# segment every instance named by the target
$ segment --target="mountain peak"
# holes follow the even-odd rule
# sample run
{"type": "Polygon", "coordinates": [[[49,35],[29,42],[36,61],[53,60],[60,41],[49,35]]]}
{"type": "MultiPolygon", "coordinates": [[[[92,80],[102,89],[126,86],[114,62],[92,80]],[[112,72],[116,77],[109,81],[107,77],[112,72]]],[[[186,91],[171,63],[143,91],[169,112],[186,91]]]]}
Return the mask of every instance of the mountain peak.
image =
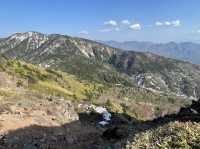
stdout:
{"type": "Polygon", "coordinates": [[[27,42],[26,50],[27,49],[35,49],[39,47],[48,40],[48,36],[44,34],[37,32],[32,31],[28,32],[16,33],[7,38],[8,39],[7,42],[12,46],[10,47],[14,47],[20,44],[25,41],[27,42]]]}
{"type": "Polygon", "coordinates": [[[47,35],[38,32],[32,31],[30,31],[28,32],[16,33],[10,36],[9,39],[14,40],[12,39],[17,40],[18,40],[22,41],[28,38],[33,37],[45,36],[47,35]]]}

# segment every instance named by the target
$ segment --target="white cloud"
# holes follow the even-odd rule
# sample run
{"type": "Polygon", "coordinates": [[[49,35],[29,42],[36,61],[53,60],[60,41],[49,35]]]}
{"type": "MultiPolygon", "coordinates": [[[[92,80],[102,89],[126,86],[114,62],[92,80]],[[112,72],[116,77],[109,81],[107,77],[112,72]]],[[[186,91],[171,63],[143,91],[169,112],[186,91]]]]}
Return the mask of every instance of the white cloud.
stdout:
{"type": "Polygon", "coordinates": [[[131,25],[130,24],[129,20],[123,20],[122,19],[121,24],[127,25],[131,25]]]}
{"type": "Polygon", "coordinates": [[[158,21],[154,24],[157,26],[163,26],[164,24],[162,22],[158,21]]]}
{"type": "Polygon", "coordinates": [[[165,21],[163,22],[159,21],[155,22],[155,26],[170,26],[177,27],[181,26],[181,24],[180,20],[174,20],[172,21],[165,21]]]}
{"type": "Polygon", "coordinates": [[[88,31],[84,30],[80,31],[79,34],[89,35],[88,34],[90,33],[88,31]]]}
{"type": "Polygon", "coordinates": [[[102,29],[98,31],[102,32],[111,32],[113,30],[111,29],[102,29]]]}
{"type": "Polygon", "coordinates": [[[171,24],[171,22],[167,21],[166,21],[163,23],[167,26],[170,26],[171,24]]]}
{"type": "Polygon", "coordinates": [[[176,21],[172,21],[171,24],[175,27],[179,27],[181,25],[180,20],[174,20],[176,21]]]}
{"type": "Polygon", "coordinates": [[[139,24],[132,24],[131,26],[130,24],[130,29],[135,30],[141,30],[141,25],[139,24]]]}
{"type": "Polygon", "coordinates": [[[108,21],[104,22],[104,25],[117,26],[117,22],[113,20],[108,21]]]}
{"type": "Polygon", "coordinates": [[[196,31],[198,32],[196,33],[200,33],[200,29],[196,31]]]}

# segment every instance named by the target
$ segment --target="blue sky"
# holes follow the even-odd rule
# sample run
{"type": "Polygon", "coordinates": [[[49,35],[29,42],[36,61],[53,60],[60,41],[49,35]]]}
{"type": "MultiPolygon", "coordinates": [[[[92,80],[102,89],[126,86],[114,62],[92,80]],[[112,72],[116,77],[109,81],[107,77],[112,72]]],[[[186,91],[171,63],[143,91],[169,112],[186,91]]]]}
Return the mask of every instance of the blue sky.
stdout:
{"type": "Polygon", "coordinates": [[[200,42],[200,0],[2,0],[0,7],[0,37],[4,37],[16,32],[36,31],[46,33],[57,33],[83,37],[98,40],[110,40],[125,41],[129,40],[161,42],[178,41],[176,42],[187,41],[200,42]]]}

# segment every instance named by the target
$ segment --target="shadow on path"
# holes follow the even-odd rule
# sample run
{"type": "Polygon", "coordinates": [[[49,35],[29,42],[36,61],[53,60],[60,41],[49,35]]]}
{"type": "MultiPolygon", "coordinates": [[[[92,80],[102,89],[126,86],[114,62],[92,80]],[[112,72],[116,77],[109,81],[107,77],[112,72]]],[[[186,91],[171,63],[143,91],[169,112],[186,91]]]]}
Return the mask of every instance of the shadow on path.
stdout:
{"type": "Polygon", "coordinates": [[[101,120],[101,115],[94,113],[79,113],[79,120],[61,126],[53,127],[49,127],[39,126],[35,125],[23,128],[17,130],[11,131],[7,134],[0,136],[0,149],[109,149],[122,149],[130,133],[134,134],[138,133],[161,126],[173,121],[180,121],[184,122],[187,121],[191,121],[200,122],[200,101],[193,101],[192,105],[185,108],[181,108],[180,112],[176,114],[167,115],[163,117],[158,118],[151,121],[138,121],[132,118],[127,115],[123,114],[112,113],[113,116],[110,125],[105,127],[100,127],[98,124],[99,120],[101,120]]]}

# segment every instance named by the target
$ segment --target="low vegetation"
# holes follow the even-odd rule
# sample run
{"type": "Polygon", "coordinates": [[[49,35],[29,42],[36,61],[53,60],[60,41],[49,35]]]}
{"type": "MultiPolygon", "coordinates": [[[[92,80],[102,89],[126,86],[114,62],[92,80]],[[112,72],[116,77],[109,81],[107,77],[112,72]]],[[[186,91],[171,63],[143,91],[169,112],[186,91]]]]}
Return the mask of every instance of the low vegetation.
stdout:
{"type": "Polygon", "coordinates": [[[99,98],[99,100],[95,102],[96,104],[105,105],[111,111],[125,113],[131,116],[140,120],[145,120],[154,118],[168,114],[173,113],[178,111],[180,107],[183,107],[191,103],[190,102],[190,101],[186,99],[174,97],[174,96],[163,95],[156,93],[143,89],[135,87],[113,86],[114,87],[110,88],[103,92],[103,93],[99,98]]]}
{"type": "MultiPolygon", "coordinates": [[[[136,87],[135,86],[129,87],[122,84],[112,84],[108,86],[104,83],[99,83],[91,81],[81,80],[74,75],[51,69],[45,69],[41,67],[16,60],[5,61],[0,64],[0,72],[3,72],[0,77],[0,83],[7,81],[2,76],[6,74],[6,78],[9,79],[8,87],[4,87],[3,84],[0,84],[0,100],[5,99],[13,98],[12,104],[20,101],[29,108],[33,105],[33,100],[36,104],[39,101],[45,104],[49,102],[53,105],[56,100],[52,101],[51,99],[64,99],[71,100],[78,103],[85,101],[94,104],[106,107],[113,115],[117,115],[123,122],[127,122],[124,129],[132,129],[131,123],[127,120],[126,116],[133,118],[137,123],[150,119],[165,115],[177,111],[179,108],[191,103],[187,100],[167,95],[161,94],[136,87]],[[49,99],[46,101],[42,99],[49,99]]],[[[187,122],[186,123],[180,122],[172,122],[154,129],[150,129],[145,132],[137,134],[126,146],[127,149],[142,148],[199,148],[200,140],[200,127],[199,123],[187,122]]],[[[1,107],[2,111],[5,111],[5,107],[1,107]]],[[[60,124],[63,119],[59,119],[60,124]]],[[[63,102],[62,100],[58,100],[59,102],[63,102]]],[[[54,111],[48,111],[49,113],[54,111]]]]}
{"type": "MultiPolygon", "coordinates": [[[[14,78],[13,84],[15,84],[16,88],[23,88],[29,92],[33,94],[42,96],[47,97],[56,97],[65,99],[69,99],[75,101],[89,101],[94,104],[101,105],[105,105],[109,111],[116,113],[125,113],[135,118],[142,120],[150,119],[170,113],[174,112],[179,109],[179,107],[183,106],[189,103],[187,100],[182,99],[178,99],[177,97],[161,95],[147,90],[132,86],[133,87],[128,87],[121,84],[111,85],[107,85],[103,83],[99,83],[91,81],[87,81],[81,80],[75,76],[70,74],[55,70],[51,69],[45,69],[41,67],[23,62],[21,61],[14,60],[10,61],[6,61],[0,65],[2,70],[14,78]]],[[[2,97],[14,95],[14,93],[22,91],[10,90],[0,90],[0,94],[2,97]]]]}
{"type": "Polygon", "coordinates": [[[102,91],[103,85],[95,83],[90,83],[86,81],[79,81],[75,76],[65,73],[48,69],[41,68],[36,66],[19,61],[14,60],[8,62],[1,67],[5,68],[7,73],[13,76],[16,76],[20,79],[16,82],[18,87],[22,86],[26,87],[31,91],[33,91],[50,96],[54,96],[67,98],[79,100],[93,100],[90,98],[88,98],[88,93],[89,91],[92,95],[92,99],[98,96],[102,91]]]}
{"type": "Polygon", "coordinates": [[[175,148],[180,149],[178,148],[192,149],[197,148],[195,149],[200,148],[200,125],[199,123],[191,122],[172,122],[170,123],[165,125],[154,130],[150,130],[146,132],[137,135],[132,143],[128,144],[127,144],[126,148],[129,149],[135,149],[142,148],[140,149],[153,148],[158,149],[175,148]]]}

